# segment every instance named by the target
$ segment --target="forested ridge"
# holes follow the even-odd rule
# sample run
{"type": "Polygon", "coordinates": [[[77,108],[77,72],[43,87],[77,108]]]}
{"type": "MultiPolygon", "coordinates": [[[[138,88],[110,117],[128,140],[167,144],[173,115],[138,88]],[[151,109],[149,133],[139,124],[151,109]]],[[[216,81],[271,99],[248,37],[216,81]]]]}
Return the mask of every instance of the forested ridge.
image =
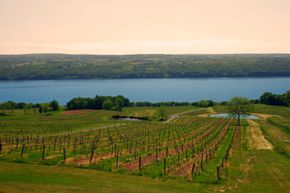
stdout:
{"type": "Polygon", "coordinates": [[[106,79],[129,78],[184,78],[207,77],[275,77],[290,76],[290,54],[240,54],[218,55],[126,55],[78,55],[56,54],[29,54],[27,55],[0,55],[0,80],[30,80],[53,79],[91,79],[95,78],[106,79]]]}

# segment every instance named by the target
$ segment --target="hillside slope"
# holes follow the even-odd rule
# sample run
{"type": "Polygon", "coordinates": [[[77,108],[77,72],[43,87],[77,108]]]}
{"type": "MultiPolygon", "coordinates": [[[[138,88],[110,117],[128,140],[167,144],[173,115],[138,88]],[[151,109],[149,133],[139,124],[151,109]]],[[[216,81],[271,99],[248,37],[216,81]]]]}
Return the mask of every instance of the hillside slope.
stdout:
{"type": "Polygon", "coordinates": [[[30,55],[0,55],[0,80],[24,80],[47,79],[87,79],[98,78],[102,79],[131,78],[184,78],[207,77],[263,77],[290,76],[290,54],[258,54],[222,55],[76,55],[54,54],[34,54],[30,55]]]}

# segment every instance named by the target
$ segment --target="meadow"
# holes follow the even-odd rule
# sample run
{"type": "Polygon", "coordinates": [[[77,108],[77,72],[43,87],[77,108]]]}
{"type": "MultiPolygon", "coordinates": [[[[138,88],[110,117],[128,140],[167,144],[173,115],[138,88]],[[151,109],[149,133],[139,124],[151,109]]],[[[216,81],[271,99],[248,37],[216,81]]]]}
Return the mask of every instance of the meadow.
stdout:
{"type": "Polygon", "coordinates": [[[8,116],[0,116],[0,192],[157,192],[274,192],[289,192],[290,137],[289,133],[290,117],[290,107],[276,107],[258,104],[254,106],[254,113],[261,119],[255,120],[242,120],[241,126],[237,126],[236,120],[223,118],[210,118],[208,114],[228,111],[225,106],[216,106],[208,108],[202,108],[189,106],[169,107],[126,107],[121,112],[105,110],[64,110],[56,112],[41,114],[31,111],[17,110],[8,116]],[[141,117],[148,117],[146,121],[113,119],[113,115],[141,117]],[[165,120],[160,120],[161,113],[165,120]]]}

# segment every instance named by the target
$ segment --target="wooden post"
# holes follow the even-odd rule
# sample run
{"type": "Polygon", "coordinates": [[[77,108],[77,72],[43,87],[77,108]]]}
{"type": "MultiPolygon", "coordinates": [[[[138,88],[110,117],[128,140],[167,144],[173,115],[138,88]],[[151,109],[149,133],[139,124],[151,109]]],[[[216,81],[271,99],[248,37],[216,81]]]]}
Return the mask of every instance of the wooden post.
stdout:
{"type": "Polygon", "coordinates": [[[74,138],[74,142],[73,151],[75,157],[76,151],[76,140],[74,138]]]}
{"type": "Polygon", "coordinates": [[[169,153],[168,146],[166,146],[166,147],[166,156],[167,158],[169,153]]]}
{"type": "Polygon", "coordinates": [[[141,170],[141,156],[139,156],[139,162],[138,169],[141,170]]]}
{"type": "Polygon", "coordinates": [[[46,159],[45,158],[45,145],[43,145],[42,152],[42,160],[46,159]]]}
{"type": "Polygon", "coordinates": [[[191,170],[192,176],[194,175],[195,167],[195,163],[193,163],[192,168],[192,172],[191,170]]]}
{"type": "Polygon", "coordinates": [[[119,155],[119,153],[117,151],[116,158],[116,167],[118,167],[119,155]]]}
{"type": "Polygon", "coordinates": [[[130,148],[130,153],[132,153],[132,147],[133,149],[132,145],[133,147],[132,141],[131,139],[130,148]]]}
{"type": "Polygon", "coordinates": [[[1,156],[2,148],[2,143],[0,143],[0,154],[1,156]]]}
{"type": "Polygon", "coordinates": [[[68,135],[67,145],[68,147],[66,148],[70,149],[70,135],[68,135]]]}
{"type": "Polygon", "coordinates": [[[220,182],[220,167],[221,166],[217,165],[217,177],[220,182]]]}
{"type": "Polygon", "coordinates": [[[203,153],[202,153],[200,162],[200,166],[202,170],[204,170],[203,165],[203,153]]]}
{"type": "Polygon", "coordinates": [[[36,151],[37,150],[38,138],[35,139],[35,144],[34,151],[36,151]]]}
{"type": "Polygon", "coordinates": [[[94,152],[94,146],[92,144],[91,149],[90,161],[90,165],[92,163],[94,152]]]}
{"type": "Polygon", "coordinates": [[[134,160],[138,159],[137,158],[137,151],[136,146],[135,144],[134,151],[134,160]]]}
{"type": "Polygon", "coordinates": [[[16,148],[18,151],[19,138],[17,136],[16,141],[16,148]]]}
{"type": "Polygon", "coordinates": [[[0,137],[0,154],[1,156],[2,148],[2,139],[0,137]]]}
{"type": "Polygon", "coordinates": [[[25,148],[25,144],[23,144],[22,146],[21,155],[21,159],[23,156],[25,148]]]}
{"type": "Polygon", "coordinates": [[[54,153],[56,150],[56,144],[57,138],[55,136],[54,141],[54,153]]]}
{"type": "Polygon", "coordinates": [[[66,160],[66,151],[65,147],[63,147],[63,151],[64,163],[66,160]]]}
{"type": "Polygon", "coordinates": [[[45,140],[43,136],[42,141],[43,147],[45,144],[45,140]]]}
{"type": "Polygon", "coordinates": [[[164,175],[166,175],[166,158],[164,158],[164,175]]]}
{"type": "Polygon", "coordinates": [[[192,147],[192,159],[194,156],[195,152],[194,145],[192,147]]]}
{"type": "Polygon", "coordinates": [[[114,149],[114,153],[116,157],[117,155],[117,144],[115,144],[114,149]]]}

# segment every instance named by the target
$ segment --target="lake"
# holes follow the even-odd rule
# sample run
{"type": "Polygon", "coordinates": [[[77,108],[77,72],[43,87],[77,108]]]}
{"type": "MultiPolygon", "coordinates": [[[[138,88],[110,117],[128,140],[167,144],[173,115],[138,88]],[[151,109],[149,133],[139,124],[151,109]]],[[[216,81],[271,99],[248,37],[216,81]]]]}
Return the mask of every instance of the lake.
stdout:
{"type": "Polygon", "coordinates": [[[222,101],[227,100],[234,96],[240,96],[247,97],[251,99],[255,99],[265,92],[271,92],[280,94],[290,89],[290,77],[282,78],[205,78],[183,79],[136,79],[90,80],[46,80],[24,81],[0,81],[0,102],[10,100],[20,102],[47,102],[54,99],[58,100],[61,104],[65,104],[70,99],[74,97],[93,97],[96,95],[123,95],[133,101],[148,101],[152,102],[169,101],[183,101],[188,102],[197,101],[203,99],[211,99],[215,101],[222,101]]]}

